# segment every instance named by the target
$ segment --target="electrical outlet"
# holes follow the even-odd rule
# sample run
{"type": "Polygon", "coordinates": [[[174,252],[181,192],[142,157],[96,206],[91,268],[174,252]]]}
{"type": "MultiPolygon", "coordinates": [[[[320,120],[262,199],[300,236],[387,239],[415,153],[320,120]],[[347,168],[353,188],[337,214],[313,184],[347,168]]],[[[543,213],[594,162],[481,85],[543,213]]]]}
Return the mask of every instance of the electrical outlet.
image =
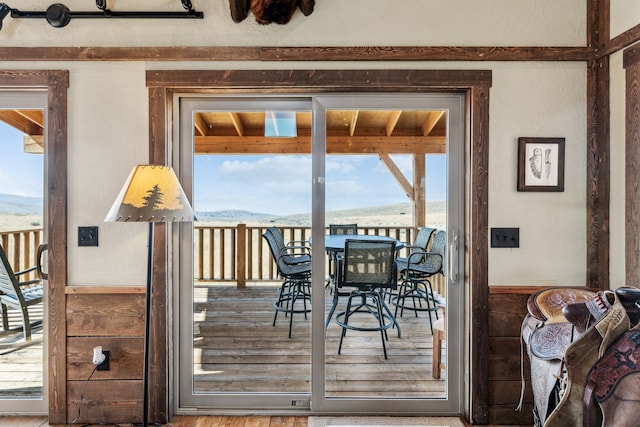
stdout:
{"type": "Polygon", "coordinates": [[[78,246],[98,246],[98,226],[79,226],[78,229],[78,246]]]}
{"type": "Polygon", "coordinates": [[[97,370],[100,371],[107,371],[111,368],[109,366],[110,356],[109,351],[105,351],[103,350],[102,352],[105,357],[104,361],[98,365],[97,366],[97,370]]]}
{"type": "Polygon", "coordinates": [[[491,248],[519,248],[519,228],[491,228],[491,248]]]}

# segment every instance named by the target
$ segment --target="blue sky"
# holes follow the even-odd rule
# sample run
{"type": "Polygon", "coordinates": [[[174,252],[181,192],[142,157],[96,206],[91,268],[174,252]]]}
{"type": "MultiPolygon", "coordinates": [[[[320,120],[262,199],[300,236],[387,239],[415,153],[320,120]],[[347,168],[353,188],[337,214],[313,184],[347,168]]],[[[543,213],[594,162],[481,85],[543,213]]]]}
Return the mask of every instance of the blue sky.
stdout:
{"type": "MultiPolygon", "coordinates": [[[[311,157],[298,155],[244,156],[225,156],[197,155],[194,160],[194,210],[199,211],[210,211],[234,209],[281,215],[311,212],[311,157]]],[[[374,155],[333,155],[326,158],[326,211],[375,206],[408,202],[409,200],[383,163],[374,155]]],[[[428,201],[444,200],[446,189],[446,159],[444,155],[428,155],[426,165],[426,196],[428,201]]],[[[411,183],[411,155],[391,156],[411,183]]]]}
{"type": "MultiPolygon", "coordinates": [[[[194,207],[197,211],[242,210],[280,215],[311,212],[311,156],[289,155],[255,156],[249,155],[238,156],[199,155],[194,157],[194,207]]],[[[382,162],[374,155],[333,155],[326,158],[326,171],[327,211],[409,202],[407,198],[382,162]]],[[[0,193],[24,196],[41,197],[43,181],[43,156],[23,153],[22,133],[0,122],[0,193]]],[[[444,200],[446,188],[445,174],[445,155],[428,155],[426,165],[426,197],[428,201],[444,200]]],[[[411,156],[391,156],[411,182],[411,156]]]]}
{"type": "Polygon", "coordinates": [[[0,193],[23,196],[38,197],[42,197],[43,185],[43,155],[23,153],[23,134],[2,122],[0,122],[0,193]]]}

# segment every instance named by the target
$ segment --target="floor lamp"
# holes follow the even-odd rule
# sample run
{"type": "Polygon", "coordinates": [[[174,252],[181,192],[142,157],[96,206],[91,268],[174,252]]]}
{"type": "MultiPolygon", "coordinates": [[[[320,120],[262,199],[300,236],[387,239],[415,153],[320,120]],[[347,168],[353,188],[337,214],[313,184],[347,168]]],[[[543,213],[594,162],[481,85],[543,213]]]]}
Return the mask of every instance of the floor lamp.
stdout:
{"type": "Polygon", "coordinates": [[[193,210],[172,168],[167,166],[147,165],[138,165],[132,171],[108,214],[104,220],[108,222],[149,222],[146,297],[146,306],[143,375],[143,426],[148,427],[149,381],[150,330],[152,308],[151,299],[152,294],[154,222],[190,222],[194,220],[193,210]]]}

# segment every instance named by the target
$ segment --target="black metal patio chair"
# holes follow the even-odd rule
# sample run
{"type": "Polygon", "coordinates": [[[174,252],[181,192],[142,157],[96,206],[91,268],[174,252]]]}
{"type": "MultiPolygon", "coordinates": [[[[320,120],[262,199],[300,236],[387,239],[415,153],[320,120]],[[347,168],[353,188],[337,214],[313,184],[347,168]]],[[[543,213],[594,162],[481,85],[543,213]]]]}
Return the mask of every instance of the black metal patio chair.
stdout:
{"type": "Polygon", "coordinates": [[[308,314],[311,310],[311,250],[309,246],[297,245],[292,242],[285,244],[282,233],[278,227],[270,227],[263,233],[263,237],[267,241],[276,264],[279,276],[283,278],[283,282],[279,289],[278,299],[274,304],[275,311],[273,325],[275,326],[279,312],[284,312],[285,316],[289,316],[289,337],[291,339],[293,315],[297,313],[303,313],[306,319],[308,314]],[[301,302],[303,308],[298,308],[301,302]]]}
{"type": "Polygon", "coordinates": [[[391,298],[391,302],[395,307],[395,316],[400,309],[400,318],[406,309],[413,311],[417,317],[419,311],[428,312],[431,331],[433,334],[433,314],[438,319],[438,301],[435,297],[430,279],[434,275],[443,273],[447,235],[445,230],[438,230],[435,234],[429,251],[413,251],[406,260],[397,259],[397,268],[401,275],[400,284],[396,295],[391,298]]]}
{"type": "Polygon", "coordinates": [[[27,340],[31,339],[31,327],[42,322],[40,321],[32,323],[30,319],[28,307],[42,303],[43,297],[43,283],[40,278],[24,281],[20,281],[20,277],[26,274],[37,270],[36,266],[15,273],[9,262],[4,249],[0,245],[0,309],[2,312],[2,321],[4,332],[9,330],[8,312],[7,311],[9,307],[20,310],[22,316],[24,337],[27,340]]]}
{"type": "Polygon", "coordinates": [[[342,330],[337,354],[341,353],[343,340],[348,330],[367,331],[380,331],[384,355],[387,360],[386,342],[387,338],[387,329],[396,326],[400,337],[400,329],[393,315],[384,300],[384,290],[397,287],[395,256],[395,241],[381,240],[355,240],[347,239],[343,258],[338,261],[337,284],[338,289],[351,288],[347,301],[346,310],[336,315],[335,320],[342,330]]]}

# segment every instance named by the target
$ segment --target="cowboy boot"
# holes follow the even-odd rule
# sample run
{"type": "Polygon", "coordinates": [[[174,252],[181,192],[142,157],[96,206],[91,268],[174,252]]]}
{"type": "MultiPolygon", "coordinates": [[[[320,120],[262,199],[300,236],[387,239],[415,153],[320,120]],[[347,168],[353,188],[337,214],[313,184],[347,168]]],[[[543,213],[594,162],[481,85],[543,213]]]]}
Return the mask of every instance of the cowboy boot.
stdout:
{"type": "Polygon", "coordinates": [[[609,291],[606,296],[614,296],[614,302],[605,316],[592,327],[587,330],[581,337],[569,346],[565,354],[565,362],[567,374],[567,382],[565,391],[559,403],[544,423],[544,427],[580,427],[583,423],[583,399],[588,373],[593,365],[604,353],[609,346],[625,332],[629,329],[629,319],[624,308],[616,295],[609,291]]]}

